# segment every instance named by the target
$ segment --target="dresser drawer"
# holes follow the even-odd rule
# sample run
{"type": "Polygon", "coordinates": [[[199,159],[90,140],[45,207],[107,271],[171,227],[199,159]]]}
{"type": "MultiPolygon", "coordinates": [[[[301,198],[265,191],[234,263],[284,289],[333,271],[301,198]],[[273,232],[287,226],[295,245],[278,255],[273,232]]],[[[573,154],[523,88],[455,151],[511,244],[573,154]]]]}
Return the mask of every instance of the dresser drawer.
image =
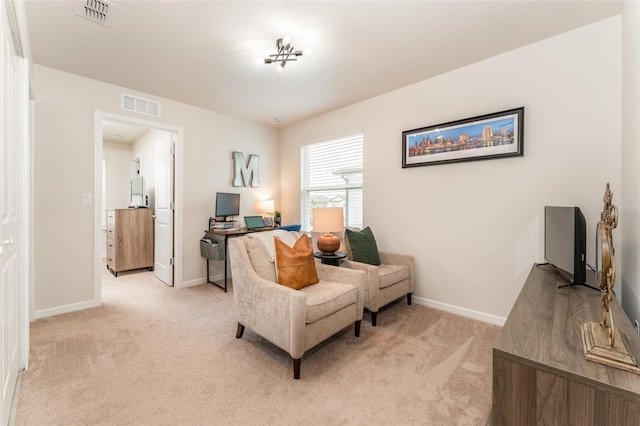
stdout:
{"type": "Polygon", "coordinates": [[[107,224],[110,225],[115,225],[115,214],[116,214],[115,210],[107,210],[107,224]]]}
{"type": "Polygon", "coordinates": [[[107,265],[114,269],[116,268],[115,261],[115,247],[113,241],[109,241],[111,242],[108,242],[107,253],[107,265]]]}
{"type": "Polygon", "coordinates": [[[107,239],[115,239],[115,225],[111,224],[109,224],[107,225],[107,229],[106,236],[107,234],[107,239]]]}

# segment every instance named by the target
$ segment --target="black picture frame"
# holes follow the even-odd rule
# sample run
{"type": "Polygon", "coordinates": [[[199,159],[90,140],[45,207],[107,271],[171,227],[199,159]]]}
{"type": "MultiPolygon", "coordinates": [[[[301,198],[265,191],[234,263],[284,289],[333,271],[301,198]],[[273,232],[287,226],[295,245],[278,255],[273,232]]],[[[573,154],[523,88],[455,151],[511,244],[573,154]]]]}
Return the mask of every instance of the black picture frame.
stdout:
{"type": "Polygon", "coordinates": [[[402,167],[406,168],[432,165],[520,156],[524,156],[524,107],[506,110],[436,125],[432,125],[402,132],[402,167]]]}

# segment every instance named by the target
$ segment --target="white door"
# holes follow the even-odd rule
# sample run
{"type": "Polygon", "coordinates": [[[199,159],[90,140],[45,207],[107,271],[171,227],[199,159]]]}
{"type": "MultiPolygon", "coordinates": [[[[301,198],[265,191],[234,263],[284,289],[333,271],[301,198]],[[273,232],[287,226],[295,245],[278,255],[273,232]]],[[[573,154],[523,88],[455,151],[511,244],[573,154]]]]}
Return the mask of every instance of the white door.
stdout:
{"type": "Polygon", "coordinates": [[[155,143],[155,232],[154,241],[155,261],[154,270],[157,277],[168,285],[173,286],[174,269],[173,265],[174,253],[174,211],[173,207],[174,195],[174,181],[173,177],[174,167],[174,151],[176,135],[167,132],[167,137],[155,143]]]}
{"type": "Polygon", "coordinates": [[[0,425],[7,424],[19,367],[19,313],[18,222],[18,153],[20,113],[18,99],[19,78],[17,68],[17,61],[4,4],[0,8],[1,19],[0,24],[1,31],[0,40],[2,45],[1,54],[2,72],[0,89],[1,93],[0,136],[0,163],[1,167],[0,178],[0,371],[1,375],[0,392],[0,425]]]}

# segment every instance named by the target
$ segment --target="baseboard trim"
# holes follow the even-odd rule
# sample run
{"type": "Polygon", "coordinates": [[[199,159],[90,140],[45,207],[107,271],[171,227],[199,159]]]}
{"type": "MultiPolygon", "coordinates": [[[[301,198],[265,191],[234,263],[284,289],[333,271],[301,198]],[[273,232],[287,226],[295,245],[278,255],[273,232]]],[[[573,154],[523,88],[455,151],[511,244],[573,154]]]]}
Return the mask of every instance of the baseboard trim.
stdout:
{"type": "MultiPolygon", "coordinates": [[[[414,295],[411,300],[417,304],[474,319],[496,325],[503,326],[506,321],[506,318],[501,317],[440,302],[424,298],[418,297],[414,295]]],[[[38,319],[97,307],[101,305],[94,300],[92,300],[41,310],[35,310],[35,319],[38,319]]],[[[183,281],[181,286],[175,288],[185,288],[207,283],[207,279],[204,277],[195,280],[183,281]]],[[[209,278],[213,281],[220,281],[224,280],[224,275],[220,274],[209,278]]]]}
{"type": "Polygon", "coordinates": [[[84,309],[95,308],[101,305],[94,300],[89,301],[81,302],[42,310],[35,310],[35,319],[39,319],[72,312],[79,311],[84,309]]]}
{"type": "Polygon", "coordinates": [[[489,323],[501,326],[506,322],[506,318],[501,317],[452,305],[428,299],[417,297],[414,295],[411,300],[417,304],[459,315],[470,318],[489,323]]]}
{"type": "MultiPolygon", "coordinates": [[[[182,285],[178,286],[175,287],[177,288],[185,288],[203,284],[207,283],[207,279],[206,277],[202,277],[194,280],[184,281],[183,280],[182,285]]],[[[224,280],[224,274],[219,274],[210,277],[210,281],[223,282],[224,280]]]]}
{"type": "MultiPolygon", "coordinates": [[[[62,306],[35,311],[35,319],[39,319],[72,312],[79,311],[85,309],[94,308],[101,305],[94,300],[91,300],[62,306]]],[[[183,281],[181,285],[174,288],[185,288],[207,283],[206,276],[198,279],[187,281],[183,281]]],[[[224,281],[224,273],[210,277],[212,281],[224,281]]]]}

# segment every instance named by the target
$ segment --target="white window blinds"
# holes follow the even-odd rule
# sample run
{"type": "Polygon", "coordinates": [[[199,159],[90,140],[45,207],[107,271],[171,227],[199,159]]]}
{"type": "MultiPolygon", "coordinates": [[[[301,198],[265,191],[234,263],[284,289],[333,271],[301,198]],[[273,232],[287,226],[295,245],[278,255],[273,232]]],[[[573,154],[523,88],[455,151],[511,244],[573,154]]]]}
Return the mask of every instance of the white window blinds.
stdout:
{"type": "Polygon", "coordinates": [[[352,227],[362,227],[363,161],[363,136],[359,134],[301,147],[301,217],[302,229],[306,231],[312,230],[312,209],[319,207],[344,207],[345,226],[352,227]]]}

